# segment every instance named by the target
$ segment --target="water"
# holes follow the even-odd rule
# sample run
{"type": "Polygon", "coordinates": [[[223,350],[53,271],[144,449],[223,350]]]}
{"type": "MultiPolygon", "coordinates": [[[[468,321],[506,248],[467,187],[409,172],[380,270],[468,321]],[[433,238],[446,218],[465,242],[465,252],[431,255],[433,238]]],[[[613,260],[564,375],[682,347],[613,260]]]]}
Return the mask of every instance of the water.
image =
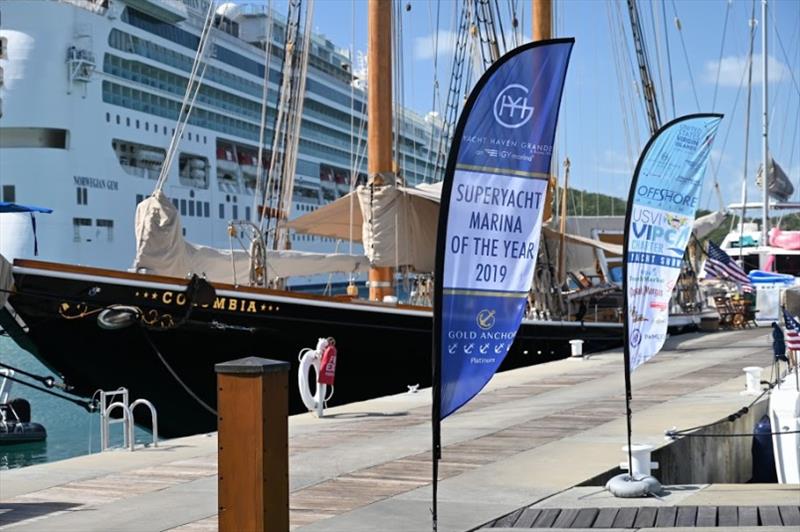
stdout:
{"type": "MultiPolygon", "coordinates": [[[[59,460],[99,452],[99,413],[90,414],[83,408],[75,404],[14,382],[10,398],[21,397],[29,401],[31,405],[31,421],[42,424],[47,429],[47,438],[43,442],[9,445],[0,445],[0,470],[59,460]]],[[[20,369],[39,375],[53,375],[50,371],[30,354],[20,348],[10,338],[0,336],[0,361],[20,369]]],[[[111,426],[111,445],[122,445],[122,424],[111,426]]],[[[135,438],[139,442],[151,442],[151,437],[147,431],[137,428],[135,438]]],[[[14,375],[22,380],[31,381],[24,376],[14,375]]]]}

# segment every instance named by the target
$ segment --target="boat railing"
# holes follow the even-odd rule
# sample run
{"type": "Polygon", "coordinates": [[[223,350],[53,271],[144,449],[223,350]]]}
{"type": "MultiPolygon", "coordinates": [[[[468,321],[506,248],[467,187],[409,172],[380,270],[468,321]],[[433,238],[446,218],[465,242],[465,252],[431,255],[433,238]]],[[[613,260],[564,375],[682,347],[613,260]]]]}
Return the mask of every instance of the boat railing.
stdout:
{"type": "Polygon", "coordinates": [[[0,371],[0,376],[2,376],[2,380],[0,380],[0,404],[4,404],[8,403],[10,392],[13,382],[6,377],[13,377],[14,373],[14,370],[3,368],[0,371]]]}
{"type": "Polygon", "coordinates": [[[100,427],[101,453],[110,449],[110,425],[123,423],[123,447],[131,451],[135,451],[135,428],[133,412],[137,406],[144,405],[150,410],[152,425],[153,447],[157,446],[158,435],[157,414],[155,407],[150,401],[140,398],[129,404],[129,393],[126,388],[122,387],[116,390],[108,392],[100,390],[100,402],[101,422],[100,427]],[[117,409],[121,409],[123,416],[119,419],[111,418],[111,413],[117,409]]]}

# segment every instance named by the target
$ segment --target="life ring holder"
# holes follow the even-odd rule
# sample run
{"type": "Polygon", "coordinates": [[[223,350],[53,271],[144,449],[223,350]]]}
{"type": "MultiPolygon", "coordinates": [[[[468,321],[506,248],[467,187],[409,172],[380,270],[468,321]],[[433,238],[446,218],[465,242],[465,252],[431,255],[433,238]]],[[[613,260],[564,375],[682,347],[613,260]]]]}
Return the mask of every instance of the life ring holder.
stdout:
{"type": "MultiPolygon", "coordinates": [[[[304,348],[299,352],[298,357],[299,366],[298,369],[298,387],[300,395],[305,407],[310,411],[316,411],[318,406],[320,387],[318,380],[320,369],[321,353],[324,349],[324,346],[320,349],[304,348]],[[309,377],[309,373],[313,368],[313,382],[316,384],[314,393],[312,395],[309,377]]],[[[330,385],[330,393],[323,399],[323,403],[327,403],[332,398],[334,391],[334,387],[330,385]]]]}

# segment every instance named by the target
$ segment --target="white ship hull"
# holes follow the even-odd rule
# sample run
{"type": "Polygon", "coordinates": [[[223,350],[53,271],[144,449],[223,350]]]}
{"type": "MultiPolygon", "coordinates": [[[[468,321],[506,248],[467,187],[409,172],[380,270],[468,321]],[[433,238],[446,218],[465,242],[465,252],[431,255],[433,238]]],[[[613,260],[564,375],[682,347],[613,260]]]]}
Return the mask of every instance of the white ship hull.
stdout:
{"type": "MultiPolygon", "coordinates": [[[[158,169],[151,164],[159,151],[167,149],[175,120],[133,107],[156,106],[156,102],[180,102],[180,96],[145,78],[145,69],[157,70],[159,76],[187,76],[185,71],[148,57],[139,49],[123,50],[112,42],[112,31],[149,43],[165,54],[191,55],[191,50],[121,20],[123,11],[132,8],[120,0],[111,0],[108,9],[86,9],[94,4],[77,0],[62,1],[16,0],[0,2],[3,40],[0,133],[0,200],[50,207],[52,215],[37,215],[38,259],[117,269],[130,268],[135,251],[133,219],[137,202],[153,192],[158,169]],[[97,65],[81,71],[81,63],[67,60],[75,53],[91,54],[97,65]],[[134,162],[119,150],[138,145],[145,156],[134,162]],[[132,73],[115,70],[111,60],[135,66],[132,73]],[[117,92],[109,97],[112,84],[117,92]]],[[[229,174],[224,160],[217,164],[221,144],[255,147],[254,138],[220,131],[220,123],[209,120],[206,127],[190,122],[178,151],[208,162],[207,171],[191,166],[192,177],[208,174],[205,188],[181,177],[177,156],[164,192],[180,206],[187,240],[226,249],[231,243],[226,226],[231,219],[256,219],[253,191],[250,184],[254,158],[237,174],[229,174]]],[[[346,168],[352,143],[346,145],[331,135],[350,135],[350,131],[310,111],[304,114],[303,127],[309,127],[308,142],[301,142],[300,155],[305,165],[299,165],[295,183],[305,187],[306,195],[295,194],[291,215],[300,215],[332,199],[321,184],[322,166],[332,162],[325,152],[336,154],[338,166],[346,168]],[[326,136],[315,133],[317,127],[332,132],[326,136]]],[[[257,128],[261,97],[207,78],[205,84],[225,96],[246,103],[251,115],[233,107],[227,111],[214,102],[198,101],[196,112],[208,117],[230,117],[245,125],[257,128]]],[[[0,253],[9,259],[34,257],[34,239],[29,215],[4,215],[0,229],[0,253]]],[[[250,62],[263,62],[263,51],[218,30],[214,42],[250,62]]],[[[293,248],[312,251],[349,251],[348,244],[311,236],[294,236],[293,248]]],[[[237,83],[262,84],[259,78],[213,58],[208,64],[237,83]]],[[[306,97],[333,111],[362,115],[321,94],[309,92],[306,97]]],[[[309,69],[309,80],[331,87],[332,79],[316,69],[309,69]]],[[[351,94],[350,86],[337,80],[338,100],[351,94]]],[[[190,16],[177,26],[191,33],[197,21],[190,16]]],[[[271,101],[278,90],[276,83],[270,83],[271,101]]]]}

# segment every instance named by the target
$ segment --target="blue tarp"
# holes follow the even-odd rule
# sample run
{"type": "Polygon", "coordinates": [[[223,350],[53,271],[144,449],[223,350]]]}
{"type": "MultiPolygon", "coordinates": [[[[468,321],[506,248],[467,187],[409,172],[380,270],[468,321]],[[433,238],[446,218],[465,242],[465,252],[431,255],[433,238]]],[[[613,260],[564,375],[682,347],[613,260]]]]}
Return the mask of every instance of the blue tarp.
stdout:
{"type": "Polygon", "coordinates": [[[51,213],[54,211],[48,208],[35,206],[29,206],[8,202],[0,202],[0,213],[13,213],[32,212],[51,213]]]}
{"type": "Polygon", "coordinates": [[[748,275],[748,277],[752,283],[765,283],[772,284],[774,283],[791,285],[795,283],[795,278],[793,275],[776,273],[759,270],[753,270],[748,275]]]}

